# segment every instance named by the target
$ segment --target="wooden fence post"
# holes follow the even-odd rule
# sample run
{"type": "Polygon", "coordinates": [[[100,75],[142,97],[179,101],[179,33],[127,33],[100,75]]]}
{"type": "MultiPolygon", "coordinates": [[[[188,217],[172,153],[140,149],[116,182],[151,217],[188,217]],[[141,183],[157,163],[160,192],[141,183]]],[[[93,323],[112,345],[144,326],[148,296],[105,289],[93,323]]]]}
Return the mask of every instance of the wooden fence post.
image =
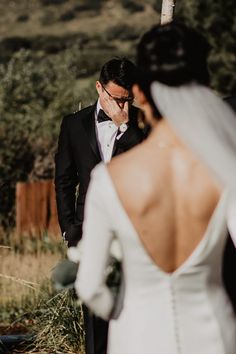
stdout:
{"type": "Polygon", "coordinates": [[[41,181],[25,183],[18,182],[16,186],[16,232],[18,237],[25,234],[33,236],[36,235],[42,235],[45,231],[52,235],[59,235],[59,228],[57,218],[57,212],[56,207],[54,185],[52,180],[44,180],[46,181],[41,181]]]}

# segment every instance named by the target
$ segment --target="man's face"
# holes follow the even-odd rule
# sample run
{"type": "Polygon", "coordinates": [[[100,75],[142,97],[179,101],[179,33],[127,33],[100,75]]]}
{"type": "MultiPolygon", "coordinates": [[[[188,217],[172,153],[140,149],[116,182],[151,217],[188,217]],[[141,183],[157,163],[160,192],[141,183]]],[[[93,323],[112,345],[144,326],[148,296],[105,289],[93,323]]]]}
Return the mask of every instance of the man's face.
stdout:
{"type": "Polygon", "coordinates": [[[108,109],[107,105],[107,101],[110,100],[117,104],[120,108],[121,109],[123,109],[126,102],[130,103],[131,105],[133,98],[132,93],[120,86],[119,86],[111,81],[106,84],[107,85],[102,85],[98,80],[96,83],[96,87],[100,100],[101,105],[104,111],[107,113],[108,109]]]}

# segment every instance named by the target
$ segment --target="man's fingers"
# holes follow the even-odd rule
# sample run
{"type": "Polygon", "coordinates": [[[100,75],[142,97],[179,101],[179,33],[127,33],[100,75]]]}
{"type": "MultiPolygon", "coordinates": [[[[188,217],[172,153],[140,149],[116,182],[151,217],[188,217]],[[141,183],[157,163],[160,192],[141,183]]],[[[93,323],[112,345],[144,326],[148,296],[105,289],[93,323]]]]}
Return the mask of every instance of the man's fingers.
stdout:
{"type": "Polygon", "coordinates": [[[118,105],[115,101],[111,100],[110,99],[108,103],[107,101],[107,107],[109,110],[111,114],[111,115],[115,115],[120,113],[121,111],[120,107],[118,105]]]}
{"type": "Polygon", "coordinates": [[[128,113],[129,107],[129,105],[127,101],[126,101],[124,105],[124,108],[123,108],[126,113],[128,113]]]}

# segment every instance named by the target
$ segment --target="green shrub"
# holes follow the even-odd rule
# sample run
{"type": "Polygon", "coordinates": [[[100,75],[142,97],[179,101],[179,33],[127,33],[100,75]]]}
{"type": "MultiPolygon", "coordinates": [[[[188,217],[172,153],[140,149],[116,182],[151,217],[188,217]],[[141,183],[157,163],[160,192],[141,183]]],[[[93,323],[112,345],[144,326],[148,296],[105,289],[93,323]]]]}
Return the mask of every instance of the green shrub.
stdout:
{"type": "Polygon", "coordinates": [[[69,21],[75,19],[76,15],[75,17],[75,14],[73,10],[69,10],[61,14],[59,20],[62,21],[69,21]]]}
{"type": "Polygon", "coordinates": [[[58,5],[62,4],[68,1],[69,0],[39,0],[40,2],[43,6],[58,5]]]}
{"type": "MultiPolygon", "coordinates": [[[[67,49],[72,52],[76,46],[77,51],[91,41],[91,38],[87,34],[78,32],[75,34],[71,34],[63,36],[47,35],[40,35],[33,37],[11,37],[3,39],[0,43],[0,62],[7,63],[12,57],[15,53],[22,49],[26,49],[31,50],[35,53],[40,52],[42,56],[42,54],[55,54],[63,51],[67,49]]],[[[56,21],[56,19],[51,19],[50,15],[50,21],[56,21]]],[[[78,57],[78,51],[75,56],[78,57]]],[[[96,44],[99,46],[99,43],[96,44]]]]}
{"type": "MultiPolygon", "coordinates": [[[[79,109],[81,100],[85,106],[94,101],[96,96],[94,86],[95,80],[87,80],[81,88],[77,81],[77,76],[73,69],[72,62],[75,68],[76,63],[74,55],[70,55],[70,51],[66,51],[60,55],[48,57],[38,55],[26,50],[21,50],[14,55],[7,65],[0,66],[0,77],[1,81],[0,92],[0,114],[1,118],[0,129],[0,185],[7,183],[8,187],[2,190],[2,197],[0,205],[0,222],[5,226],[12,224],[14,217],[15,183],[19,181],[25,181],[30,178],[52,178],[54,167],[53,161],[61,119],[65,115],[79,109]]],[[[78,58],[79,53],[75,49],[78,58]]]]}
{"type": "Polygon", "coordinates": [[[41,16],[40,19],[41,25],[45,26],[49,26],[55,24],[57,21],[57,13],[51,9],[46,10],[41,16]]]}
{"type": "Polygon", "coordinates": [[[28,21],[30,17],[29,14],[21,14],[23,15],[19,15],[17,18],[17,22],[27,22],[28,21]]]}
{"type": "Polygon", "coordinates": [[[140,36],[140,32],[138,29],[128,25],[120,24],[118,25],[116,25],[108,29],[105,33],[106,39],[110,41],[120,39],[118,40],[122,40],[131,41],[136,39],[140,36]]]}
{"type": "Polygon", "coordinates": [[[211,53],[209,59],[209,64],[212,87],[220,93],[224,95],[236,94],[236,78],[235,74],[236,70],[236,58],[235,54],[236,42],[236,10],[234,1],[230,0],[225,2],[218,0],[211,0],[207,1],[203,0],[196,1],[192,0],[187,1],[181,0],[176,1],[176,17],[191,26],[195,28],[207,38],[211,46],[211,53]]]}
{"type": "Polygon", "coordinates": [[[121,3],[124,8],[128,10],[129,10],[129,12],[133,13],[137,12],[144,11],[144,5],[131,0],[121,0],[121,3]]]}

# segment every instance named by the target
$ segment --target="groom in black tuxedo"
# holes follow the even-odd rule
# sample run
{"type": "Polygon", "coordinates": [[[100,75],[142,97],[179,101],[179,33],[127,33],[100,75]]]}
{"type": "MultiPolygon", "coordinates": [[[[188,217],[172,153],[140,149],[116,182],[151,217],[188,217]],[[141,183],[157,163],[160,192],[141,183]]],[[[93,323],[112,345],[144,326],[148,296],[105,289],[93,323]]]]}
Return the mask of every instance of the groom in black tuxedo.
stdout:
{"type": "MultiPolygon", "coordinates": [[[[84,215],[84,206],[86,194],[89,183],[91,170],[101,161],[108,162],[113,157],[128,150],[143,140],[145,134],[138,128],[137,119],[137,109],[132,106],[133,96],[131,91],[135,67],[133,63],[125,58],[116,58],[105,63],[101,70],[99,80],[95,83],[98,95],[98,100],[95,104],[80,111],[67,116],[63,118],[58,144],[58,149],[55,158],[56,167],[55,182],[58,216],[59,222],[64,240],[68,242],[68,247],[75,246],[82,237],[82,226],[84,215]]],[[[90,314],[84,306],[84,317],[86,337],[86,354],[106,354],[108,323],[90,314]]]]}

